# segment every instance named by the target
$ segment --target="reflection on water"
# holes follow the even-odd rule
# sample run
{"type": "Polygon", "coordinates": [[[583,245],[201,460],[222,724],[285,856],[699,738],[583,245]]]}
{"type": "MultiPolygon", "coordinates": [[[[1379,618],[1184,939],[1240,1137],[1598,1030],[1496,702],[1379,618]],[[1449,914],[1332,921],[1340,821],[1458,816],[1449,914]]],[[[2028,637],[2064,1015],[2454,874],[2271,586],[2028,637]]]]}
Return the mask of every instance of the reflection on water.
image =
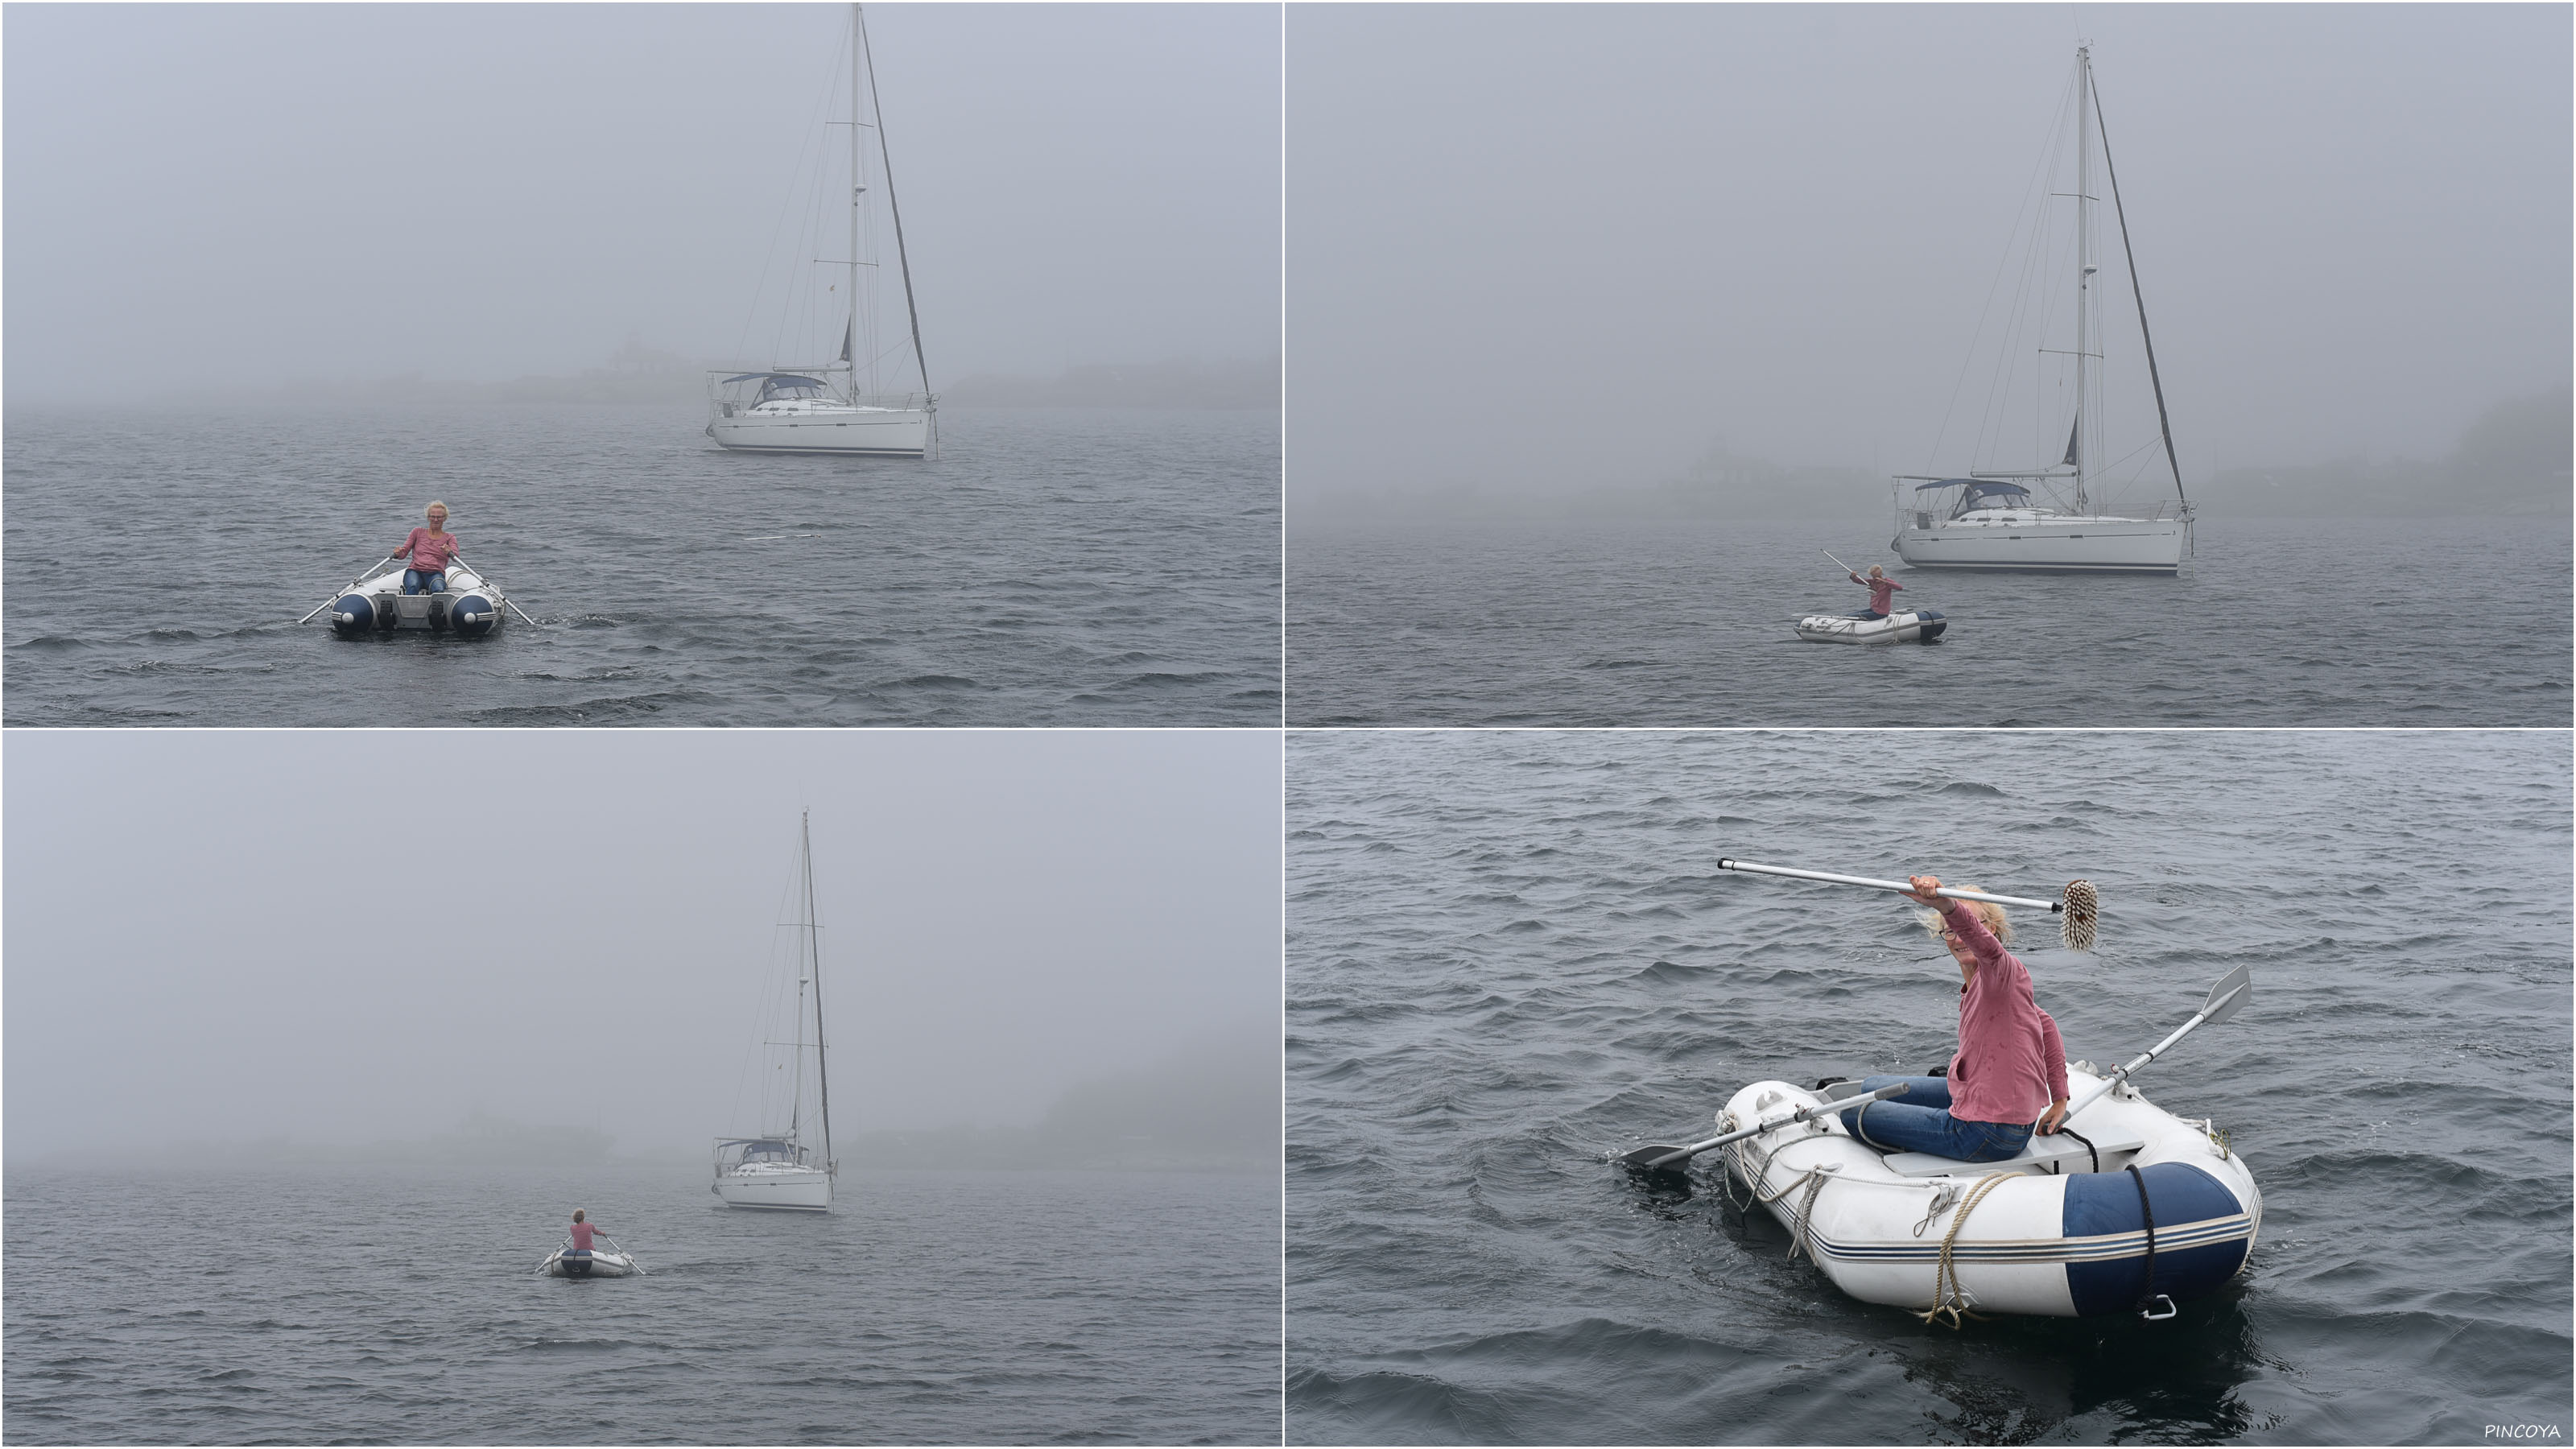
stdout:
{"type": "Polygon", "coordinates": [[[2259,1366],[2284,1367],[2258,1348],[2240,1286],[2181,1305],[2176,1318],[2151,1324],[2127,1315],[2081,1320],[2002,1319],[1972,1323],[1960,1332],[1890,1337],[1886,1345],[1906,1360],[1905,1378],[1953,1404],[1957,1412],[1939,1422],[1963,1444],[2032,1443],[2071,1421],[2090,1419],[2076,1439],[2191,1443],[2229,1440],[2277,1426],[2278,1414],[2256,1415],[2241,1400],[2241,1390],[2259,1366]]]}

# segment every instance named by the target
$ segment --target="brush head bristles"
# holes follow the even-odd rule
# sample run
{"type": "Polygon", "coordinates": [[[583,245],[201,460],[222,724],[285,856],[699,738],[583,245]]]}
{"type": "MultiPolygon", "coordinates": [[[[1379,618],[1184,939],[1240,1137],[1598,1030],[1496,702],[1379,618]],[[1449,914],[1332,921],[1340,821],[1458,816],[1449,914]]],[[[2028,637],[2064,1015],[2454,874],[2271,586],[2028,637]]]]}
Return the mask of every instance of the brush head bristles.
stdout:
{"type": "Polygon", "coordinates": [[[2065,889],[2061,933],[2064,944],[2071,949],[2089,950],[2096,944],[2099,901],[2098,891],[2091,882],[2075,879],[2065,889]]]}

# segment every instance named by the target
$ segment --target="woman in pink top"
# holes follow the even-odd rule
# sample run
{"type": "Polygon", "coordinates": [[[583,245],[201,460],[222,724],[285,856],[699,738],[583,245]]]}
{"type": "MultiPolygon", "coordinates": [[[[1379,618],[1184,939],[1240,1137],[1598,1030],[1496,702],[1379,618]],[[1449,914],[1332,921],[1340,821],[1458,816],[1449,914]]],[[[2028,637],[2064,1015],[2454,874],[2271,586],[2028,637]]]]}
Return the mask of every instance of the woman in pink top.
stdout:
{"type": "Polygon", "coordinates": [[[595,1226],[585,1221],[585,1210],[575,1210],[569,1232],[572,1243],[569,1253],[587,1256],[592,1254],[595,1226]]]}
{"type": "Polygon", "coordinates": [[[444,529],[449,510],[443,502],[432,501],[425,511],[427,526],[414,528],[403,545],[394,552],[393,557],[409,559],[402,590],[404,594],[444,592],[446,570],[457,555],[457,539],[444,529]]]}
{"type": "Polygon", "coordinates": [[[1922,1152],[1969,1162],[1993,1162],[2018,1155],[2034,1132],[2054,1132],[2068,1105],[2068,1086],[2060,1034],[2052,1018],[2036,1005],[2029,972],[2003,945],[2012,928],[2001,906],[1939,897],[1937,876],[1909,876],[1912,898],[1940,913],[1926,918],[1927,930],[1935,926],[1961,972],[1959,1048],[1942,1077],[1871,1076],[1860,1084],[1867,1091],[1902,1082],[1910,1088],[1903,1096],[1842,1113],[1842,1121],[1866,1142],[1886,1150],[1922,1152]]]}
{"type": "Polygon", "coordinates": [[[1873,565],[1868,578],[1864,579],[1857,572],[1850,575],[1853,582],[1865,585],[1871,592],[1870,607],[1858,616],[1865,618],[1885,618],[1892,611],[1892,593],[1902,591],[1902,586],[1886,576],[1882,566],[1873,565]]]}

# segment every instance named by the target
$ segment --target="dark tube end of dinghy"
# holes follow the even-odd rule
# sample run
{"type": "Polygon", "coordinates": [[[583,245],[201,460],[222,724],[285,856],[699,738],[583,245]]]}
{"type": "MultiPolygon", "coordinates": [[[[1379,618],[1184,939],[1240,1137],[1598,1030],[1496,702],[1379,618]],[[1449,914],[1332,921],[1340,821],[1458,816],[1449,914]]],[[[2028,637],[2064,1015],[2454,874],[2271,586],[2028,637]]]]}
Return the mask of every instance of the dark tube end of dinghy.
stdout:
{"type": "Polygon", "coordinates": [[[478,637],[491,631],[498,622],[499,612],[495,605],[478,594],[466,594],[457,597],[451,604],[447,613],[450,628],[461,637],[478,637]]]}
{"type": "Polygon", "coordinates": [[[1946,616],[1935,610],[1917,610],[1920,624],[1916,642],[1925,645],[1937,643],[1947,628],[1946,616]]]}
{"type": "Polygon", "coordinates": [[[342,637],[361,637],[373,632],[387,621],[381,620],[375,604],[365,595],[352,593],[343,596],[331,606],[331,620],[334,631],[342,637]]]}

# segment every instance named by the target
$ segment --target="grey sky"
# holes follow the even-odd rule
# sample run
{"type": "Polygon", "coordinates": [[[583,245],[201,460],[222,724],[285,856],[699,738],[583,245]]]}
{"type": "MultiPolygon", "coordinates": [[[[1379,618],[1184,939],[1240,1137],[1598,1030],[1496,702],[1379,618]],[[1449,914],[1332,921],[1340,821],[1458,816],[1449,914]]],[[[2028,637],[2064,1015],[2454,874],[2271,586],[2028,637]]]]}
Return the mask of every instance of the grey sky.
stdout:
{"type": "Polygon", "coordinates": [[[837,1129],[1033,1123],[1072,1082],[1146,1064],[1201,1035],[1276,1021],[1280,998],[1280,744],[1267,732],[11,732],[7,740],[5,1141],[16,1159],[94,1141],[114,1147],[258,1139],[371,1140],[451,1131],[468,1110],[611,1130],[627,1150],[691,1147],[726,1129],[754,1024],[800,808],[810,804],[832,1026],[837,1129]]]}
{"type": "Polygon", "coordinates": [[[1467,484],[1570,491],[1670,477],[1721,434],[1739,451],[1790,461],[1924,468],[2081,36],[2090,40],[2185,470],[2394,455],[2439,456],[2487,405],[2567,381],[2570,349],[2570,9],[2561,5],[2030,6],[1291,6],[1288,27],[1290,488],[1299,499],[1467,484]]]}
{"type": "MultiPolygon", "coordinates": [[[[94,393],[102,373],[178,390],[201,378],[393,376],[489,380],[597,366],[630,335],[695,360],[733,354],[809,129],[842,61],[843,7],[832,5],[10,5],[5,9],[6,386],[15,397],[94,393]]],[[[1269,356],[1279,345],[1279,11],[1270,5],[872,5],[868,20],[935,384],[975,371],[1053,372],[1070,363],[1269,356]]]]}

